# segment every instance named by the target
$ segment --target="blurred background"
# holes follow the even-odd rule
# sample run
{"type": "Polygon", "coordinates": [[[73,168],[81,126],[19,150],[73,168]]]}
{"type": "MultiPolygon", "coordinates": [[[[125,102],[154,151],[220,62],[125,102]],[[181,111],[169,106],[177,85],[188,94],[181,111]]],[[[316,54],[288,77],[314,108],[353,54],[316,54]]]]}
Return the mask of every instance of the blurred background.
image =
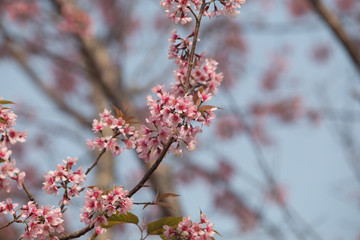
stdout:
{"type": "MultiPolygon", "coordinates": [[[[134,213],[144,217],[145,224],[164,216],[186,216],[190,214],[194,220],[199,220],[200,211],[206,213],[224,239],[289,239],[360,240],[360,197],[360,51],[360,1],[353,0],[247,0],[237,18],[221,17],[203,20],[197,52],[204,52],[219,62],[219,71],[224,72],[224,81],[219,92],[209,104],[221,107],[213,124],[200,135],[198,149],[179,157],[169,155],[151,180],[151,187],[142,190],[133,197],[135,202],[153,201],[156,193],[176,192],[180,197],[166,199],[172,208],[134,206],[134,213]]],[[[79,164],[89,167],[97,156],[86,147],[86,139],[94,139],[91,129],[92,119],[98,118],[98,113],[114,105],[143,122],[147,114],[146,97],[154,85],[162,84],[170,88],[176,66],[168,58],[168,38],[175,27],[182,37],[189,35],[194,27],[193,22],[183,26],[171,24],[157,0],[66,0],[0,0],[0,97],[16,102],[14,109],[18,115],[17,130],[29,130],[27,141],[14,146],[13,152],[19,169],[27,172],[26,182],[41,204],[57,205],[59,198],[47,195],[41,190],[44,174],[68,156],[79,157],[79,164]]],[[[105,156],[97,170],[90,175],[86,184],[110,188],[115,184],[132,188],[141,178],[147,167],[134,152],[126,152],[118,157],[105,156]]],[[[67,221],[66,232],[78,230],[84,226],[78,219],[82,203],[81,196],[65,214],[67,221]]],[[[138,239],[140,234],[136,226],[118,225],[106,237],[112,239],[138,239]]],[[[23,233],[21,227],[15,226],[0,231],[1,239],[15,239],[10,233],[23,233]]],[[[25,194],[15,190],[11,196],[22,204],[26,201],[25,194]]],[[[3,226],[9,219],[2,217],[0,221],[3,226]]],[[[6,199],[6,194],[0,193],[0,200],[6,199]]]]}

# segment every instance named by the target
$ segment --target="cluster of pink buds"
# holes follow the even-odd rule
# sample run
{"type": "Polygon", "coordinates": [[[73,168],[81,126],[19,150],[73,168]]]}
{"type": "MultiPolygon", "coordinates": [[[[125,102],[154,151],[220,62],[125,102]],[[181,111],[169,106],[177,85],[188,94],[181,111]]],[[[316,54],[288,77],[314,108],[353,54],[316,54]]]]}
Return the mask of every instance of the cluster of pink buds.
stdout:
{"type": "Polygon", "coordinates": [[[181,24],[185,24],[192,21],[192,18],[188,16],[192,2],[194,4],[196,9],[200,9],[199,8],[202,2],[201,0],[163,0],[165,1],[161,1],[160,5],[164,8],[167,15],[171,20],[171,21],[176,23],[176,25],[179,21],[181,24]]]}
{"type": "Polygon", "coordinates": [[[52,234],[56,233],[60,233],[64,231],[64,228],[62,224],[63,220],[62,217],[62,213],[60,208],[53,208],[48,205],[45,207],[39,207],[33,202],[28,202],[27,205],[23,205],[21,214],[21,217],[25,219],[22,222],[26,225],[25,229],[25,233],[21,237],[24,239],[37,239],[42,240],[49,239],[54,240],[58,238],[52,234]]]}
{"type": "Polygon", "coordinates": [[[11,159],[12,152],[9,148],[10,144],[14,144],[18,142],[24,142],[27,135],[27,131],[17,131],[12,127],[15,125],[17,116],[15,113],[8,108],[3,106],[1,103],[11,103],[0,98],[0,158],[0,163],[2,163],[0,166],[0,191],[10,192],[11,190],[9,178],[17,181],[17,186],[20,190],[25,177],[25,172],[20,172],[18,168],[15,167],[15,159],[11,159]]]}
{"type": "Polygon", "coordinates": [[[114,117],[109,110],[105,109],[104,112],[99,114],[100,118],[100,121],[94,119],[92,125],[94,133],[100,133],[103,137],[96,137],[95,140],[87,140],[87,144],[90,148],[94,149],[96,147],[100,150],[104,149],[109,150],[115,155],[119,155],[124,149],[118,145],[118,140],[124,142],[125,148],[130,149],[135,148],[136,140],[138,135],[134,127],[127,123],[125,116],[119,116],[120,115],[124,115],[116,109],[118,112],[118,117],[114,117]],[[111,135],[104,136],[104,131],[106,127],[111,128],[111,135]]]}
{"type": "Polygon", "coordinates": [[[81,222],[85,222],[86,225],[94,224],[96,228],[101,228],[101,224],[107,224],[107,218],[115,214],[125,214],[130,211],[133,205],[133,200],[127,197],[128,191],[123,189],[121,186],[117,186],[112,189],[108,191],[103,191],[96,187],[92,187],[91,189],[87,190],[85,198],[84,206],[83,211],[80,216],[81,222]]]}
{"type": "Polygon", "coordinates": [[[86,179],[86,176],[81,167],[80,167],[75,171],[72,170],[72,168],[76,163],[78,159],[76,158],[67,157],[67,159],[62,161],[65,163],[61,165],[59,164],[56,166],[57,170],[47,172],[45,176],[45,180],[43,184],[43,189],[49,194],[58,194],[59,188],[64,188],[64,194],[63,198],[61,202],[65,205],[67,205],[71,202],[68,201],[75,196],[79,196],[80,187],[86,179]]]}
{"type": "Polygon", "coordinates": [[[164,9],[171,21],[177,24],[178,23],[185,24],[192,21],[192,18],[188,15],[194,12],[193,7],[197,11],[199,11],[203,4],[203,14],[208,17],[224,15],[229,15],[232,17],[237,17],[235,16],[241,12],[237,11],[246,0],[211,0],[207,1],[197,0],[163,0],[160,4],[164,9]]]}
{"type": "Polygon", "coordinates": [[[165,239],[169,240],[173,239],[196,240],[209,240],[214,239],[213,237],[215,232],[213,229],[213,223],[212,223],[207,219],[205,214],[201,213],[201,219],[200,223],[191,221],[189,215],[186,219],[185,216],[182,221],[175,227],[171,227],[166,225],[164,226],[164,230],[165,230],[163,234],[165,238],[165,239]]]}

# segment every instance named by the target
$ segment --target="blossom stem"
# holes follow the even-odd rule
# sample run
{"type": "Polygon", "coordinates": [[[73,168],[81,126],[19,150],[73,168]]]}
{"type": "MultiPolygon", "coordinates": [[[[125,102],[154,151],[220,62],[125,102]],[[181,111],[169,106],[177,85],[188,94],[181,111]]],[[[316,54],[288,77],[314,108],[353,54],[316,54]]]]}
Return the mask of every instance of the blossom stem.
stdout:
{"type": "Polygon", "coordinates": [[[201,20],[205,9],[206,3],[206,2],[207,1],[203,0],[200,9],[199,14],[196,18],[195,16],[196,22],[194,33],[192,46],[188,63],[187,75],[186,76],[184,87],[184,95],[188,92],[190,85],[190,79],[191,71],[194,66],[193,65],[194,57],[195,53],[196,45],[198,38],[201,20]]]}

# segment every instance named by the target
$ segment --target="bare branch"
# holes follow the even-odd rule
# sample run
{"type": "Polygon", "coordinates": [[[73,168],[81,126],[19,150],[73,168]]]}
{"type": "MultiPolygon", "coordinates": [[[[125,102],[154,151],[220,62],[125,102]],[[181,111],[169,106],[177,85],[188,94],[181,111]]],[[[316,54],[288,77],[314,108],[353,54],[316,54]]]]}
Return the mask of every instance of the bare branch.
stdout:
{"type": "Polygon", "coordinates": [[[65,240],[77,238],[85,234],[94,228],[94,226],[95,225],[91,224],[90,225],[76,232],[75,232],[68,234],[62,235],[57,238],[60,240],[65,240]]]}
{"type": "Polygon", "coordinates": [[[143,187],[145,183],[151,176],[160,164],[165,156],[171,145],[175,140],[174,138],[171,138],[168,143],[167,143],[156,161],[146,173],[136,186],[132,189],[129,192],[127,196],[130,197],[132,196],[139,190],[143,187]]]}

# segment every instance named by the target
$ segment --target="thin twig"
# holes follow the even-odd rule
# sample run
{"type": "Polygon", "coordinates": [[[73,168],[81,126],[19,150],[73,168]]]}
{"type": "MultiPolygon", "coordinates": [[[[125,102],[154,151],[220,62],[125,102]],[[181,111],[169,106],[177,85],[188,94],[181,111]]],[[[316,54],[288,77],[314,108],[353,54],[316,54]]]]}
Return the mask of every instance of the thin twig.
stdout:
{"type": "Polygon", "coordinates": [[[106,152],[106,148],[104,148],[100,153],[96,160],[95,161],[92,165],[93,166],[90,166],[87,170],[85,174],[88,175],[88,174],[98,163],[102,155],[106,152]]]}
{"type": "Polygon", "coordinates": [[[5,228],[9,226],[13,223],[17,221],[20,217],[22,215],[17,216],[14,220],[13,220],[5,225],[0,227],[0,230],[5,228]]]}

